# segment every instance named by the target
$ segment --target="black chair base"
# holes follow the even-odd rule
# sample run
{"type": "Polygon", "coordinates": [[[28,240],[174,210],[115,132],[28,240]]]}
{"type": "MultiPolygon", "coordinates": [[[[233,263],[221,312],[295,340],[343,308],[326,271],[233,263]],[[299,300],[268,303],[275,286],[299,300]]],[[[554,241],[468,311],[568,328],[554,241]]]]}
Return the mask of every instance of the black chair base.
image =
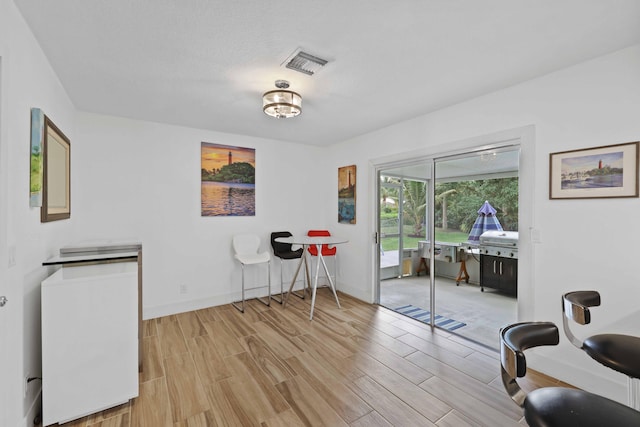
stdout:
{"type": "Polygon", "coordinates": [[[523,406],[526,421],[531,426],[640,426],[640,412],[622,404],[597,395],[580,390],[557,387],[547,387],[533,391],[528,394],[523,406]]]}

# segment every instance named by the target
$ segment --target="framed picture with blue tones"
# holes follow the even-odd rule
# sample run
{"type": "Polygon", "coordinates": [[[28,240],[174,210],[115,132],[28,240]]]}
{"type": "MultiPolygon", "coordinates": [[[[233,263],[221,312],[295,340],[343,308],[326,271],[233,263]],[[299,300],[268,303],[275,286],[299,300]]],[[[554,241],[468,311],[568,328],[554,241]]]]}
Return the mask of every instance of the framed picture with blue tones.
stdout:
{"type": "Polygon", "coordinates": [[[338,222],[346,224],[356,224],[356,165],[352,165],[350,166],[340,167],[338,170],[338,222]]]}
{"type": "Polygon", "coordinates": [[[638,170],[639,156],[639,141],[619,144],[553,153],[550,154],[549,165],[549,199],[615,198],[624,197],[639,197],[639,174],[638,170]]]}

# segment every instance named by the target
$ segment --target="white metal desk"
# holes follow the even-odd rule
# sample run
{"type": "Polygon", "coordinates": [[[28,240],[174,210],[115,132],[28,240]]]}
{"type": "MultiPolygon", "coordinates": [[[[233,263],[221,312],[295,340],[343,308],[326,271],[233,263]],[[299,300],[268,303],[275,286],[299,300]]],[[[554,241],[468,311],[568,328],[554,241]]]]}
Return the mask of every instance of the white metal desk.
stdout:
{"type": "Polygon", "coordinates": [[[294,285],[303,262],[306,270],[308,265],[307,256],[307,249],[312,245],[317,248],[318,257],[312,291],[312,299],[310,313],[310,320],[312,320],[315,303],[316,293],[320,268],[322,266],[327,276],[330,287],[335,297],[338,308],[340,308],[339,300],[336,292],[336,288],[328,269],[322,251],[322,244],[335,245],[347,243],[347,239],[337,236],[293,236],[289,237],[282,237],[274,239],[276,242],[285,243],[296,245],[301,245],[304,249],[286,297],[282,306],[285,307],[294,285]]]}
{"type": "Polygon", "coordinates": [[[88,242],[62,248],[59,255],[46,260],[43,265],[48,266],[61,265],[59,269],[41,283],[42,357],[43,425],[62,423],[111,407],[125,403],[139,394],[139,372],[141,368],[141,282],[142,244],[138,242],[118,241],[88,242]]]}

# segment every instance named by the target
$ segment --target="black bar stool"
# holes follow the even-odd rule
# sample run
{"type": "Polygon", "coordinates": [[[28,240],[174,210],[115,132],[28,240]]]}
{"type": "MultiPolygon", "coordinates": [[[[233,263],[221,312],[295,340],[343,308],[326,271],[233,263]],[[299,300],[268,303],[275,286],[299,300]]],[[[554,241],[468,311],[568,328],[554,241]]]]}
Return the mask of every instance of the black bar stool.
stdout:
{"type": "Polygon", "coordinates": [[[578,426],[587,427],[616,426],[640,426],[640,412],[607,398],[581,390],[562,387],[546,387],[535,390],[527,394],[519,385],[516,380],[526,375],[526,361],[524,350],[539,346],[559,344],[559,334],[557,326],[550,322],[524,322],[506,326],[500,330],[501,352],[501,373],[504,386],[511,399],[524,409],[524,416],[530,427],[555,426],[578,426]]]}
{"type": "MultiPolygon", "coordinates": [[[[291,233],[287,231],[271,232],[271,245],[273,250],[274,256],[280,259],[281,265],[280,271],[281,279],[281,287],[280,298],[279,300],[272,295],[271,298],[282,305],[284,296],[283,285],[283,266],[284,260],[300,259],[303,255],[304,249],[300,248],[296,250],[291,249],[293,244],[277,242],[275,240],[281,237],[292,237],[291,233]]],[[[307,284],[309,280],[309,274],[307,266],[305,261],[305,271],[306,273],[303,277],[303,286],[302,295],[292,291],[292,293],[302,299],[304,299],[306,295],[307,284]]]]}
{"type": "Polygon", "coordinates": [[[581,341],[571,332],[569,325],[569,319],[581,325],[589,324],[591,320],[589,307],[599,306],[601,302],[600,294],[596,291],[575,291],[567,293],[562,296],[563,326],[565,334],[571,343],[578,348],[584,351],[592,358],[607,367],[627,375],[628,379],[628,405],[636,409],[640,409],[640,394],[638,390],[640,374],[640,337],[618,334],[600,334],[591,336],[581,341]]]}

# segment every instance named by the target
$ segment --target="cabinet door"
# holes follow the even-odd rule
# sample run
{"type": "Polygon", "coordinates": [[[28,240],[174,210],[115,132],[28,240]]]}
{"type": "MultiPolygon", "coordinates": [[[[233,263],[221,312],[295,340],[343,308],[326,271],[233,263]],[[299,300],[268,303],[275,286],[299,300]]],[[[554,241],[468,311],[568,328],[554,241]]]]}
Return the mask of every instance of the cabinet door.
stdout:
{"type": "Polygon", "coordinates": [[[517,259],[513,259],[486,255],[482,255],[480,266],[481,286],[496,289],[512,295],[517,295],[517,259]]]}
{"type": "Polygon", "coordinates": [[[500,289],[501,285],[501,278],[499,272],[499,260],[497,257],[488,255],[481,255],[481,286],[493,288],[500,289]]]}
{"type": "Polygon", "coordinates": [[[512,295],[517,295],[517,259],[502,259],[501,262],[502,263],[501,278],[503,289],[506,292],[512,295]]]}
{"type": "Polygon", "coordinates": [[[43,420],[45,425],[72,420],[125,402],[138,395],[138,311],[137,263],[115,263],[75,267],[64,267],[42,282],[42,332],[43,420]]]}

